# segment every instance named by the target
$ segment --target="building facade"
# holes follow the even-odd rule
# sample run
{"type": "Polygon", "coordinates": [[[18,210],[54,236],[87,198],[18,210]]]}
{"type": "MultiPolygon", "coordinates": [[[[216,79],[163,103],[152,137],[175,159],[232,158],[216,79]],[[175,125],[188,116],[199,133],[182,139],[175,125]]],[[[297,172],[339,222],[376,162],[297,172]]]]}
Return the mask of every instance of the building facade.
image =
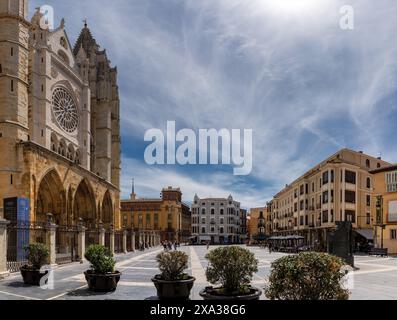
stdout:
{"type": "Polygon", "coordinates": [[[231,195],[227,198],[199,198],[196,194],[192,206],[192,237],[194,238],[194,242],[199,244],[209,242],[213,244],[232,244],[241,243],[243,238],[241,235],[241,214],[240,203],[234,200],[231,195]]]}
{"type": "Polygon", "coordinates": [[[275,195],[271,203],[272,227],[272,235],[288,235],[295,234],[303,236],[308,244],[325,250],[327,243],[329,232],[335,230],[337,221],[351,221],[355,230],[359,233],[365,235],[370,234],[373,227],[373,218],[371,212],[371,206],[373,194],[373,177],[370,170],[391,165],[380,158],[372,157],[363,153],[346,149],[342,149],[314,167],[275,195]]]}
{"type": "Polygon", "coordinates": [[[245,243],[248,239],[248,221],[247,216],[248,218],[248,213],[246,209],[240,209],[240,226],[239,230],[240,236],[240,241],[241,243],[245,243]]]}
{"type": "Polygon", "coordinates": [[[248,226],[248,237],[250,241],[250,243],[257,243],[265,240],[265,237],[269,235],[270,234],[266,234],[266,225],[267,207],[261,207],[257,208],[251,208],[249,217],[250,215],[248,226]]]}
{"type": "Polygon", "coordinates": [[[74,47],[70,44],[63,19],[55,30],[42,29],[40,22],[44,16],[38,10],[28,22],[28,0],[0,0],[0,147],[2,154],[0,161],[0,217],[8,218],[16,208],[10,207],[11,199],[22,199],[26,210],[29,214],[24,218],[31,222],[45,221],[48,213],[52,214],[57,225],[74,226],[82,220],[88,228],[97,228],[99,224],[117,229],[120,225],[120,115],[116,68],[112,68],[104,50],[100,50],[86,24],[74,47]]]}
{"type": "Polygon", "coordinates": [[[191,235],[191,214],[189,206],[182,202],[182,191],[178,188],[167,187],[163,189],[161,193],[161,198],[155,199],[136,198],[134,191],[130,199],[121,201],[121,205],[122,227],[126,229],[133,229],[138,235],[150,233],[154,232],[159,235],[162,241],[166,240],[171,241],[188,242],[191,235]]]}
{"type": "Polygon", "coordinates": [[[371,204],[374,220],[374,233],[375,247],[380,248],[387,248],[389,253],[393,254],[397,254],[397,164],[384,168],[371,171],[373,175],[374,189],[373,199],[371,204]]]}

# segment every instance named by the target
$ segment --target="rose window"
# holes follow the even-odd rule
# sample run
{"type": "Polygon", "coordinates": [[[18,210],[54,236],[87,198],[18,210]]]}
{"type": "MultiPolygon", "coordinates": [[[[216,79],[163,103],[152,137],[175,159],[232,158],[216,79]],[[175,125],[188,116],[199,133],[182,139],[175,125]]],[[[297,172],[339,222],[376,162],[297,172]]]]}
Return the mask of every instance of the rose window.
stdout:
{"type": "Polygon", "coordinates": [[[78,125],[78,114],[76,104],[69,92],[62,88],[58,88],[54,90],[52,98],[52,105],[53,113],[58,124],[62,129],[69,133],[73,133],[77,129],[78,125]]]}

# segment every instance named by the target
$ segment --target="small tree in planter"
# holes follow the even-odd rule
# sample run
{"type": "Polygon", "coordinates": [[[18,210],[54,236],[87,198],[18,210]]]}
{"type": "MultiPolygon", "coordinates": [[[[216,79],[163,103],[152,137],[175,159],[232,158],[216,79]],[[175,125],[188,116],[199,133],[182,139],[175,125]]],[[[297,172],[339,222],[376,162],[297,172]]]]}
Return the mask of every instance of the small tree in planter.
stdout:
{"type": "Polygon", "coordinates": [[[296,255],[292,255],[281,258],[272,263],[272,270],[269,280],[270,284],[265,292],[266,296],[272,300],[347,300],[349,296],[349,291],[343,288],[341,283],[346,273],[341,270],[344,264],[340,258],[325,253],[306,252],[296,255]]]}
{"type": "Polygon", "coordinates": [[[186,253],[178,251],[173,251],[171,252],[163,252],[156,257],[161,274],[155,276],[152,280],[157,290],[157,294],[160,299],[183,299],[187,300],[188,299],[195,280],[195,278],[183,272],[188,268],[188,256],[186,253]]]}
{"type": "Polygon", "coordinates": [[[37,243],[39,244],[30,244],[24,247],[27,261],[28,259],[28,264],[23,266],[20,270],[25,284],[29,285],[40,286],[40,280],[49,272],[47,271],[41,272],[41,268],[47,263],[49,255],[49,250],[47,246],[43,244],[37,243]]]}
{"type": "Polygon", "coordinates": [[[258,271],[258,262],[255,258],[254,254],[248,250],[235,246],[229,247],[221,247],[211,251],[205,256],[209,261],[209,265],[206,271],[207,280],[212,284],[221,284],[219,288],[208,287],[199,293],[206,300],[258,300],[261,294],[260,290],[251,286],[250,283],[254,273],[258,271]]]}
{"type": "Polygon", "coordinates": [[[115,266],[115,261],[112,254],[109,249],[104,246],[98,245],[90,245],[85,253],[85,257],[91,264],[91,269],[84,272],[86,280],[91,291],[104,292],[108,292],[115,291],[117,287],[117,283],[119,282],[121,274],[120,272],[114,270],[115,266]]]}

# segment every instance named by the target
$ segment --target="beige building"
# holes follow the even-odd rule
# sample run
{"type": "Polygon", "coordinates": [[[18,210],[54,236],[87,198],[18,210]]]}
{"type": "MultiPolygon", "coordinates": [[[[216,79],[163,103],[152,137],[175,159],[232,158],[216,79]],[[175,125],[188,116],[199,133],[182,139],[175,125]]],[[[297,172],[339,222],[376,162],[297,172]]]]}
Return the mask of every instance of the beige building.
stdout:
{"type": "MultiPolygon", "coordinates": [[[[112,68],[104,50],[100,50],[86,23],[74,47],[70,42],[63,19],[55,30],[41,29],[42,15],[38,10],[28,22],[28,0],[0,0],[0,151],[0,218],[4,217],[10,220],[17,220],[24,213],[23,219],[30,222],[45,222],[47,213],[52,213],[56,224],[73,228],[82,220],[88,229],[95,229],[102,223],[107,228],[120,228],[120,115],[116,68],[112,68]],[[23,204],[22,210],[18,204],[23,204]]],[[[63,244],[58,241],[57,247],[61,248],[63,244]]]]}
{"type": "Polygon", "coordinates": [[[182,202],[182,191],[178,188],[167,187],[163,189],[161,193],[161,198],[152,199],[144,198],[137,198],[133,190],[130,199],[121,201],[122,228],[133,229],[137,235],[136,242],[142,242],[146,234],[156,233],[162,241],[166,240],[171,241],[188,242],[191,235],[191,214],[189,206],[182,202]]]}
{"type": "Polygon", "coordinates": [[[371,171],[373,175],[374,189],[373,199],[371,205],[374,222],[375,248],[387,248],[389,253],[393,254],[397,254],[397,165],[393,165],[384,168],[371,171]]]}
{"type": "Polygon", "coordinates": [[[329,232],[335,229],[335,221],[351,221],[355,230],[364,237],[371,238],[373,225],[373,217],[371,213],[371,203],[374,192],[373,185],[373,177],[369,170],[375,169],[391,165],[380,158],[372,157],[363,153],[346,149],[342,149],[322,162],[288,185],[274,196],[271,206],[272,223],[273,235],[286,235],[297,234],[305,237],[307,243],[325,249],[329,232]]]}

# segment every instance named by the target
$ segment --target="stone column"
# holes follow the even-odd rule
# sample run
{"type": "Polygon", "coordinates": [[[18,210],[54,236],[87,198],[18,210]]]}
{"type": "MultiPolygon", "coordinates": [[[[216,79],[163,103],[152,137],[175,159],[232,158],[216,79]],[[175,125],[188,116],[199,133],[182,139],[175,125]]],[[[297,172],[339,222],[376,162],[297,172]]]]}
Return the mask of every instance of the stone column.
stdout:
{"type": "Polygon", "coordinates": [[[50,253],[49,258],[49,264],[52,265],[56,265],[56,231],[57,225],[56,225],[51,222],[47,222],[46,229],[46,244],[48,247],[50,253]]]}
{"type": "Polygon", "coordinates": [[[99,230],[99,245],[104,246],[105,246],[105,232],[106,232],[104,228],[102,227],[100,227],[99,230]]]}
{"type": "Polygon", "coordinates": [[[146,234],[146,242],[148,247],[150,247],[150,234],[148,231],[146,234]]]}
{"type": "Polygon", "coordinates": [[[81,262],[82,264],[85,259],[84,255],[85,255],[86,250],[85,235],[85,231],[86,229],[83,223],[80,223],[78,226],[78,256],[80,260],[80,264],[81,262]]]}
{"type": "Polygon", "coordinates": [[[110,251],[113,255],[115,252],[115,233],[113,227],[110,231],[110,251]]]}
{"type": "Polygon", "coordinates": [[[3,279],[9,275],[9,273],[7,270],[7,226],[10,222],[1,218],[0,219],[0,279],[3,279]]]}
{"type": "Polygon", "coordinates": [[[127,237],[128,231],[126,230],[123,231],[122,245],[122,249],[125,254],[128,252],[127,249],[127,237]]]}
{"type": "Polygon", "coordinates": [[[131,236],[131,247],[133,253],[135,250],[135,232],[132,231],[131,236]]]}

